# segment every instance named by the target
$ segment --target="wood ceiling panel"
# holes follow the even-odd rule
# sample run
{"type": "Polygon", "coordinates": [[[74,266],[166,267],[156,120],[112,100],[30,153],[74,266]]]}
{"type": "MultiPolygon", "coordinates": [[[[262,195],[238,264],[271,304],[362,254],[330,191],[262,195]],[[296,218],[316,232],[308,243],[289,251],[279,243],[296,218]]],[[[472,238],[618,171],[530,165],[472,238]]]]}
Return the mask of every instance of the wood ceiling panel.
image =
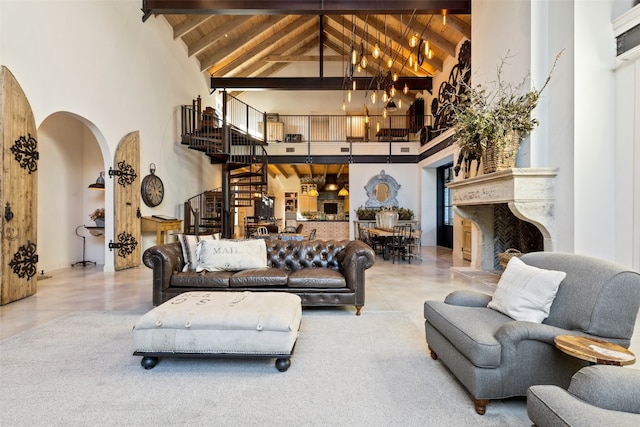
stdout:
{"type": "MultiPolygon", "coordinates": [[[[273,13],[278,7],[265,14],[253,15],[246,10],[239,15],[227,15],[219,11],[210,14],[200,11],[189,14],[167,14],[163,16],[173,28],[174,37],[178,37],[188,46],[188,54],[197,58],[200,62],[202,71],[206,71],[218,78],[249,77],[270,77],[296,62],[318,61],[322,58],[326,62],[344,61],[354,36],[357,49],[363,44],[369,61],[366,73],[376,75],[388,68],[372,58],[371,52],[377,40],[383,50],[387,44],[395,59],[393,68],[400,76],[413,77],[435,76],[441,72],[445,60],[455,56],[457,45],[471,34],[470,15],[455,15],[450,12],[447,16],[447,25],[442,25],[442,14],[415,13],[401,8],[406,2],[391,2],[399,6],[388,15],[359,13],[344,15],[336,15],[331,12],[321,15],[306,13],[299,15],[283,15],[273,13]],[[430,41],[434,55],[432,59],[425,58],[423,65],[416,70],[409,66],[408,57],[411,52],[415,59],[416,49],[408,47],[408,34],[414,32],[430,41]],[[324,48],[322,55],[310,53],[320,42],[319,17],[323,17],[324,32],[323,36],[324,48]]],[[[319,77],[321,68],[319,64],[318,74],[308,77],[319,77]]],[[[362,2],[361,6],[373,2],[362,2]]]]}
{"type": "Polygon", "coordinates": [[[279,43],[284,43],[288,40],[295,40],[300,43],[299,39],[295,36],[299,33],[300,28],[304,29],[305,25],[312,22],[315,18],[307,16],[301,16],[293,19],[285,26],[276,31],[272,31],[277,27],[272,27],[271,34],[259,42],[252,43],[241,55],[236,55],[233,59],[219,63],[209,69],[209,74],[217,76],[229,76],[241,72],[243,68],[252,67],[253,63],[260,61],[278,46],[279,43]]]}
{"type": "Polygon", "coordinates": [[[228,34],[230,35],[222,39],[207,48],[202,55],[198,55],[201,65],[201,70],[204,71],[215,65],[217,62],[221,61],[239,51],[240,53],[246,49],[244,40],[251,40],[258,37],[272,26],[283,20],[287,20],[287,16],[257,16],[244,23],[228,34]]]}

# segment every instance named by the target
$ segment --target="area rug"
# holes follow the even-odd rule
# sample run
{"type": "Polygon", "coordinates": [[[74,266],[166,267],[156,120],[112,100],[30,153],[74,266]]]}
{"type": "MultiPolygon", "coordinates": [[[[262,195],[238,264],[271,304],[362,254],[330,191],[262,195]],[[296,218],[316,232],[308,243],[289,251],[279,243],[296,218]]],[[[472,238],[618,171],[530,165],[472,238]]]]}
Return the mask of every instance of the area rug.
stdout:
{"type": "Polygon", "coordinates": [[[365,312],[362,316],[310,310],[304,312],[300,334],[289,370],[281,374],[275,367],[273,359],[162,359],[154,369],[144,370],[140,365],[140,357],[132,355],[132,326],[140,315],[120,312],[76,312],[0,342],[0,426],[134,425],[143,426],[185,425],[232,426],[397,426],[530,425],[508,411],[502,402],[491,402],[484,417],[477,415],[466,392],[443,365],[429,358],[423,332],[406,314],[398,312],[365,312]]]}

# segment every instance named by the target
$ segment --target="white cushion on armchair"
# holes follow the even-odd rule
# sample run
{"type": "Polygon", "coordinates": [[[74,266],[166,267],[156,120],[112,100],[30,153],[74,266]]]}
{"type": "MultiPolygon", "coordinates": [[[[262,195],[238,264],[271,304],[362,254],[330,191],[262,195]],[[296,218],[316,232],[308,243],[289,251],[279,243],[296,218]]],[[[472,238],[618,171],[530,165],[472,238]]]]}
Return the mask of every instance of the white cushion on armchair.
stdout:
{"type": "Polygon", "coordinates": [[[540,323],[549,316],[550,308],[557,293],[559,285],[566,276],[566,272],[547,270],[527,265],[517,257],[512,257],[498,283],[496,291],[487,306],[504,314],[516,320],[540,323]]]}

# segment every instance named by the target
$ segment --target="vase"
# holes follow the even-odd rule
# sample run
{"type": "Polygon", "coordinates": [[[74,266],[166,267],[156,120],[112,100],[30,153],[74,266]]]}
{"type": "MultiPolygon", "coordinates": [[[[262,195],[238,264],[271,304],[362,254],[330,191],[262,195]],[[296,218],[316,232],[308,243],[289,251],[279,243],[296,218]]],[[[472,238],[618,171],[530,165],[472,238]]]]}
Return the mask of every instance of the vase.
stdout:
{"type": "Polygon", "coordinates": [[[97,227],[103,227],[105,226],[105,222],[104,218],[97,218],[94,220],[97,227]]]}
{"type": "Polygon", "coordinates": [[[485,174],[507,169],[514,168],[516,165],[517,155],[520,141],[519,132],[515,131],[510,131],[505,135],[503,140],[493,144],[488,145],[486,149],[482,152],[483,171],[485,174]]]}
{"type": "Polygon", "coordinates": [[[376,214],[376,227],[384,229],[392,229],[396,225],[398,221],[398,211],[389,210],[387,211],[381,211],[376,214]]]}

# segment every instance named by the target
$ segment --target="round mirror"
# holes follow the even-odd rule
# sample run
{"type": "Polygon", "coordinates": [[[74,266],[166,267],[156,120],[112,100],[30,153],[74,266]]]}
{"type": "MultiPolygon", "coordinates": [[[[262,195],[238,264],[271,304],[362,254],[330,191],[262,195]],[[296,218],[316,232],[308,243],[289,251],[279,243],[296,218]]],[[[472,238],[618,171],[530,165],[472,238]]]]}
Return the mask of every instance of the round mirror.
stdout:
{"type": "Polygon", "coordinates": [[[380,202],[385,202],[389,197],[389,188],[387,184],[383,183],[380,183],[375,186],[374,190],[375,194],[375,198],[380,202]]]}
{"type": "Polygon", "coordinates": [[[384,170],[381,170],[380,174],[376,175],[370,179],[365,187],[368,199],[365,204],[366,207],[398,206],[397,194],[400,186],[394,178],[386,174],[384,170]]]}

